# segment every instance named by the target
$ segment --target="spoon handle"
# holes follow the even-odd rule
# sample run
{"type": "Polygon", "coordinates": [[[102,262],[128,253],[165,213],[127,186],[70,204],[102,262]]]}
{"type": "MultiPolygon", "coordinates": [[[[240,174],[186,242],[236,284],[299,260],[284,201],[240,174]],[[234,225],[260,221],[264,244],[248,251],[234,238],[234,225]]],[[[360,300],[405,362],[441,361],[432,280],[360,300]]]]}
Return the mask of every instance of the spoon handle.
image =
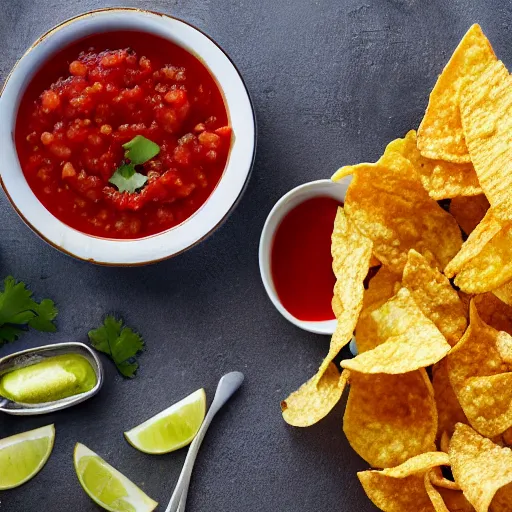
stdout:
{"type": "Polygon", "coordinates": [[[220,379],[213,402],[195,438],[191,444],[181,473],[170,501],[165,512],[177,512],[181,502],[180,510],[184,510],[189,485],[192,472],[199,448],[213,419],[216,414],[240,386],[245,378],[241,372],[232,372],[225,375],[220,379]]]}

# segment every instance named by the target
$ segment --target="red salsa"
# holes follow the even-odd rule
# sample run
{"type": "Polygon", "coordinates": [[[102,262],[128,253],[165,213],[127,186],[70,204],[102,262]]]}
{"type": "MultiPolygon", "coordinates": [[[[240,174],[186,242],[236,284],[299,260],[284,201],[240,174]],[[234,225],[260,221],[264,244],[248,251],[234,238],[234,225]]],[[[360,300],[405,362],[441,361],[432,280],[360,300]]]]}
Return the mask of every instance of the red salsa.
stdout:
{"type": "Polygon", "coordinates": [[[332,270],[331,237],[334,222],[339,202],[329,197],[317,197],[305,201],[290,211],[281,222],[276,231],[271,252],[271,270],[274,284],[278,297],[287,311],[299,320],[308,321],[323,321],[335,318],[331,306],[335,277],[332,270]]]}
{"type": "Polygon", "coordinates": [[[145,33],[129,32],[114,32],[89,37],[63,50],[43,65],[29,85],[20,105],[16,126],[16,145],[23,172],[32,190],[45,207],[57,218],[81,232],[106,238],[138,238],[161,232],[181,223],[201,207],[219,182],[226,164],[231,142],[231,129],[221,91],[205,66],[193,55],[169,41],[145,33]],[[158,155],[135,169],[144,176],[145,184],[132,192],[121,191],[109,181],[116,170],[127,162],[123,146],[139,134],[160,146],[158,155]]]}

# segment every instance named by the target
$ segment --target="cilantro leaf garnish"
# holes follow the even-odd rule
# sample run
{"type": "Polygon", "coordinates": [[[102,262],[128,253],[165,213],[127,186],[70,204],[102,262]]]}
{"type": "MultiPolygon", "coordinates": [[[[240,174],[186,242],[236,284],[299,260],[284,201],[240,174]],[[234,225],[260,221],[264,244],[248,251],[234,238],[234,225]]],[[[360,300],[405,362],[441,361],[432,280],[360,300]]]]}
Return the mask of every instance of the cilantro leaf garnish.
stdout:
{"type": "Polygon", "coordinates": [[[134,357],[144,349],[144,342],[141,336],[130,328],[123,325],[123,320],[118,320],[113,316],[107,315],[103,323],[99,328],[89,331],[88,335],[91,343],[95,349],[108,355],[114,362],[118,370],[124,377],[133,378],[139,365],[134,357]]]}
{"type": "Polygon", "coordinates": [[[0,346],[6,342],[13,342],[24,332],[30,327],[40,331],[49,332],[55,332],[56,328],[53,321],[57,315],[58,311],[51,299],[45,299],[38,303],[32,299],[32,292],[26,288],[25,283],[16,281],[11,275],[4,280],[4,289],[0,294],[0,346]]]}
{"type": "Polygon", "coordinates": [[[132,193],[144,186],[148,179],[145,175],[137,172],[132,164],[124,164],[116,170],[116,171],[108,181],[113,184],[118,188],[119,192],[127,192],[132,193]]]}
{"type": "Polygon", "coordinates": [[[141,135],[137,135],[130,141],[124,144],[123,147],[126,151],[124,156],[131,162],[122,164],[114,173],[108,181],[113,184],[118,188],[119,192],[127,192],[132,193],[144,186],[148,179],[146,176],[136,171],[135,166],[144,164],[159,154],[160,148],[157,144],[141,135]]]}
{"type": "Polygon", "coordinates": [[[137,165],[143,164],[150,160],[159,154],[160,148],[157,144],[141,135],[137,135],[130,141],[124,144],[123,148],[127,150],[125,153],[125,158],[128,158],[132,164],[137,165]]]}

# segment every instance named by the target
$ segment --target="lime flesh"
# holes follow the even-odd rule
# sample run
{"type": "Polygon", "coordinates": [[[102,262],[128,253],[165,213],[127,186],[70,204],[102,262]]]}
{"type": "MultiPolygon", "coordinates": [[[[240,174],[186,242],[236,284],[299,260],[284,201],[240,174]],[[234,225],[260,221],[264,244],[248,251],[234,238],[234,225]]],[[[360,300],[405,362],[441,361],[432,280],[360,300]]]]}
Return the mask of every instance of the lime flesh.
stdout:
{"type": "Polygon", "coordinates": [[[48,426],[25,432],[0,440],[0,490],[10,489],[21,485],[31,479],[42,469],[49,457],[53,447],[55,435],[54,425],[46,425],[48,426]]]}
{"type": "Polygon", "coordinates": [[[145,453],[152,454],[162,454],[174,451],[190,444],[196,435],[204,419],[206,410],[206,397],[204,389],[200,389],[136,427],[125,433],[125,437],[132,446],[145,453]]]}
{"type": "Polygon", "coordinates": [[[150,498],[132,482],[100,457],[84,445],[77,442],[74,453],[74,466],[80,483],[85,491],[98,505],[111,512],[151,512],[159,504],[150,498]]]}

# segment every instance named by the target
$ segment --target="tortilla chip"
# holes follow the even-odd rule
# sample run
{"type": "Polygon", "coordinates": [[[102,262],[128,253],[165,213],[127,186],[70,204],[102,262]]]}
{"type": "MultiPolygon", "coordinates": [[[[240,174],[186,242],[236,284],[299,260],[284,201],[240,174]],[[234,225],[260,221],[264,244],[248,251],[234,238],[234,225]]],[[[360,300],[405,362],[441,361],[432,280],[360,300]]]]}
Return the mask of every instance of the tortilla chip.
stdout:
{"type": "Polygon", "coordinates": [[[368,273],[370,260],[372,255],[372,242],[360,233],[352,222],[346,218],[343,208],[339,207],[335,221],[332,236],[331,250],[333,261],[333,271],[337,279],[335,287],[335,292],[339,299],[340,308],[337,327],[331,339],[329,353],[320,367],[317,377],[319,379],[329,364],[336,356],[344,345],[350,342],[361,310],[363,305],[364,281],[368,273]]]}
{"type": "Polygon", "coordinates": [[[414,249],[440,268],[444,268],[460,249],[462,242],[460,230],[454,218],[434,201],[423,187],[418,174],[408,160],[394,151],[385,154],[377,164],[361,164],[350,168],[354,174],[345,198],[345,210],[347,215],[362,233],[374,242],[373,251],[377,258],[393,272],[401,274],[405,265],[409,249],[414,249]]]}
{"type": "Polygon", "coordinates": [[[431,483],[435,486],[453,490],[457,490],[460,491],[460,486],[455,482],[444,477],[442,472],[440,468],[433,468],[429,473],[429,479],[431,483]]]}
{"type": "Polygon", "coordinates": [[[497,333],[496,345],[499,353],[503,361],[508,364],[512,364],[512,336],[505,332],[501,331],[497,333]]]}
{"type": "Polygon", "coordinates": [[[340,363],[342,367],[363,373],[379,373],[398,374],[408,372],[431,365],[442,359],[450,351],[450,346],[432,321],[427,318],[419,308],[407,288],[402,288],[393,298],[370,314],[377,325],[377,335],[380,340],[386,340],[371,350],[360,354],[352,359],[344,360],[340,363]]]}
{"type": "Polygon", "coordinates": [[[468,235],[472,232],[485,216],[486,213],[489,208],[489,203],[485,195],[481,194],[473,197],[457,197],[453,198],[450,204],[449,211],[454,217],[463,231],[468,235]]]}
{"type": "Polygon", "coordinates": [[[512,335],[512,307],[507,305],[492,293],[484,293],[486,294],[476,295],[473,299],[481,319],[488,325],[499,331],[504,331],[512,335]]]}
{"type": "Polygon", "coordinates": [[[404,269],[402,283],[411,293],[414,300],[423,312],[437,327],[451,346],[455,345],[464,333],[467,325],[466,315],[463,304],[458,294],[452,287],[447,277],[442,274],[436,269],[431,267],[422,255],[411,249],[408,255],[407,263],[404,269]]]}
{"type": "Polygon", "coordinates": [[[448,453],[448,448],[450,439],[450,435],[445,431],[443,431],[440,438],[439,442],[440,450],[446,453],[448,453]]]}
{"type": "Polygon", "coordinates": [[[462,163],[471,161],[465,141],[461,120],[459,105],[460,92],[463,84],[475,81],[488,65],[496,61],[495,55],[489,42],[478,24],[471,26],[457,47],[438,79],[430,95],[428,107],[418,130],[418,146],[422,155],[428,158],[444,160],[452,162],[462,163]]]}
{"type": "Polygon", "coordinates": [[[350,220],[346,218],[342,207],[338,209],[333,230],[331,248],[333,259],[333,270],[337,278],[335,290],[338,300],[336,307],[338,315],[337,327],[332,337],[328,354],[322,363],[316,375],[281,403],[284,418],[287,423],[296,426],[309,426],[317,422],[327,415],[340,399],[345,383],[337,375],[337,369],[331,363],[343,346],[350,342],[363,304],[364,280],[368,273],[370,260],[372,253],[372,242],[361,234],[350,220]]]}
{"type": "Polygon", "coordinates": [[[377,309],[395,295],[400,286],[401,276],[391,271],[388,267],[382,266],[370,281],[368,287],[364,292],[363,307],[356,326],[356,342],[359,354],[376,347],[379,343],[384,341],[379,338],[377,334],[377,326],[370,314],[377,309]]]}
{"type": "Polygon", "coordinates": [[[501,301],[510,306],[512,306],[512,281],[509,281],[493,291],[494,295],[496,295],[501,301]]]}
{"type": "Polygon", "coordinates": [[[512,484],[508,484],[497,491],[491,503],[490,508],[490,512],[512,512],[512,484]]]}
{"type": "Polygon", "coordinates": [[[508,373],[509,365],[503,361],[497,346],[499,332],[484,323],[480,318],[473,300],[470,307],[470,325],[463,337],[446,358],[449,378],[454,392],[469,422],[477,431],[489,437],[498,435],[512,425],[512,373],[508,373]],[[511,384],[507,392],[506,384],[509,380],[511,384]],[[501,396],[496,396],[498,388],[501,396]]]}
{"type": "Polygon", "coordinates": [[[502,433],[502,439],[504,446],[511,446],[512,444],[512,427],[511,427],[502,433]]]}
{"type": "Polygon", "coordinates": [[[503,226],[498,233],[485,245],[475,257],[465,264],[457,274],[454,281],[455,285],[467,293],[482,293],[496,289],[505,283],[512,279],[512,223],[503,226]]]}
{"type": "Polygon", "coordinates": [[[512,222],[503,222],[496,214],[492,207],[465,241],[457,255],[449,262],[444,271],[445,275],[450,278],[456,275],[455,283],[463,291],[467,293],[482,293],[493,290],[512,279],[512,222]]]}
{"type": "Polygon", "coordinates": [[[376,267],[381,265],[381,263],[372,253],[372,256],[370,262],[370,267],[376,267]]]}
{"type": "Polygon", "coordinates": [[[512,108],[512,78],[504,65],[501,61],[495,61],[484,70],[476,80],[463,86],[460,100],[462,121],[467,146],[482,188],[492,206],[498,205],[509,200],[512,193],[512,145],[510,139],[510,135],[512,128],[512,119],[510,115],[512,108]]]}
{"type": "Polygon", "coordinates": [[[450,512],[475,512],[474,508],[467,500],[461,491],[456,491],[439,487],[438,486],[437,490],[441,495],[445,504],[450,512]]]}
{"type": "Polygon", "coordinates": [[[403,139],[397,139],[389,143],[386,149],[386,154],[390,151],[396,151],[404,157],[408,159],[420,176],[423,185],[433,199],[439,200],[461,196],[475,196],[482,193],[478,178],[471,163],[460,164],[449,162],[442,160],[433,160],[422,156],[417,146],[416,133],[414,130],[410,130],[403,139]]]}
{"type": "Polygon", "coordinates": [[[467,425],[458,424],[451,439],[449,453],[452,471],[455,479],[460,486],[469,502],[473,505],[477,512],[487,512],[492,501],[497,491],[512,482],[512,451],[508,448],[501,448],[490,440],[481,436],[467,425]]]}
{"type": "Polygon", "coordinates": [[[376,506],[386,512],[436,512],[426,491],[424,478],[426,473],[434,467],[442,465],[449,465],[449,460],[447,454],[440,452],[429,452],[417,456],[394,468],[390,468],[379,471],[374,470],[359,472],[358,477],[367,495],[376,506]]]}
{"type": "Polygon", "coordinates": [[[426,472],[424,476],[424,481],[425,489],[427,493],[436,512],[450,512],[445,504],[443,499],[441,495],[437,489],[432,485],[430,477],[430,472],[426,472]]]}
{"type": "Polygon", "coordinates": [[[465,385],[459,391],[458,397],[460,402],[470,421],[472,427],[478,432],[487,437],[497,436],[512,426],[512,373],[509,372],[496,375],[469,378],[465,381],[465,385]]]}
{"type": "Polygon", "coordinates": [[[338,402],[342,395],[348,379],[348,372],[344,371],[341,376],[334,362],[330,364],[319,381],[314,377],[304,384],[295,392],[290,395],[286,400],[281,403],[281,407],[284,420],[290,425],[298,427],[304,427],[312,425],[316,423],[326,416],[338,402]]]}
{"type": "MultiPolygon", "coordinates": [[[[444,433],[448,439],[452,435],[457,423],[469,423],[462,409],[450,383],[446,358],[435,365],[433,371],[433,386],[438,415],[438,430],[437,437],[441,438],[444,433]]],[[[440,448],[444,451],[444,447],[440,448]]]]}
{"type": "Polygon", "coordinates": [[[424,369],[400,375],[388,375],[384,374],[368,375],[352,372],[350,376],[350,390],[344,417],[343,429],[352,448],[373,467],[381,468],[397,466],[412,457],[428,451],[435,450],[435,439],[437,427],[437,415],[432,386],[424,369]]]}

